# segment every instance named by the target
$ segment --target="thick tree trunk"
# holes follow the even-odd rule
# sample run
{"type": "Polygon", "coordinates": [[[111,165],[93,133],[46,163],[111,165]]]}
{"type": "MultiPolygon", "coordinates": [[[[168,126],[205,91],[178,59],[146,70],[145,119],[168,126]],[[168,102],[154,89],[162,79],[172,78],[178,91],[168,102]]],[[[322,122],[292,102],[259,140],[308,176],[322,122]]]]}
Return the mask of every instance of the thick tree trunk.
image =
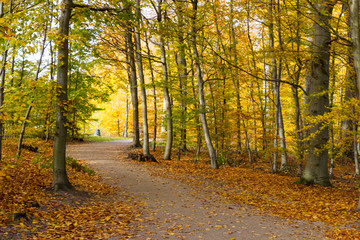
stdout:
{"type": "Polygon", "coordinates": [[[218,167],[216,160],[216,153],[212,143],[206,117],[206,107],[204,91],[204,83],[200,64],[199,60],[200,58],[197,47],[197,32],[195,24],[196,24],[196,17],[198,1],[194,0],[192,2],[194,11],[193,15],[191,32],[192,42],[192,46],[195,62],[196,73],[199,95],[200,116],[204,133],[205,139],[210,156],[211,168],[217,169],[218,167]]]}
{"type": "MultiPolygon", "coordinates": [[[[360,99],[360,44],[360,28],[359,30],[360,25],[359,8],[360,7],[359,0],[350,0],[350,30],[352,42],[352,47],[354,62],[354,66],[356,74],[356,82],[355,86],[358,99],[359,101],[360,99]]],[[[357,146],[357,138],[356,123],[354,122],[353,130],[354,140],[354,151],[356,168],[355,171],[358,172],[359,170],[357,146]]],[[[359,198],[359,202],[356,211],[360,211],[360,196],[359,198]]]]}
{"type": "Polygon", "coordinates": [[[66,125],[67,123],[66,114],[67,96],[68,61],[69,50],[68,45],[69,28],[72,9],[72,0],[62,0],[62,9],[59,22],[59,34],[61,41],[58,48],[59,64],[57,70],[57,83],[59,87],[57,111],[56,112],[56,124],[54,144],[53,165],[53,186],[55,191],[62,190],[70,190],[73,188],[68,179],[66,171],[66,145],[67,129],[66,125]]]}
{"type": "MultiPolygon", "coordinates": [[[[309,89],[309,114],[312,119],[315,119],[327,113],[329,105],[329,96],[328,92],[329,86],[329,71],[330,49],[331,35],[328,26],[330,17],[332,13],[333,7],[329,1],[321,1],[315,5],[317,9],[314,9],[314,14],[316,21],[313,26],[314,32],[314,36],[313,53],[311,65],[311,71],[309,89]]],[[[305,169],[302,177],[299,181],[308,184],[316,184],[326,186],[330,186],[331,184],[329,179],[328,166],[328,151],[326,148],[329,138],[328,126],[322,121],[313,123],[312,124],[310,130],[311,137],[309,150],[305,169]]]]}
{"type": "MultiPolygon", "coordinates": [[[[354,66],[356,74],[356,81],[357,93],[359,93],[360,87],[360,25],[359,20],[360,22],[359,11],[359,0],[350,0],[350,32],[352,43],[352,49],[354,61],[354,66]]],[[[358,99],[360,99],[360,96],[358,96],[358,99]]]]}
{"type": "Polygon", "coordinates": [[[149,133],[148,128],[147,107],[146,91],[145,84],[145,79],[143,69],[141,50],[141,40],[140,36],[141,22],[141,11],[140,0],[136,0],[137,25],[137,31],[135,35],[136,51],[136,60],[138,71],[139,78],[141,86],[142,109],[143,127],[143,154],[146,156],[150,155],[149,146],[149,133]]]}

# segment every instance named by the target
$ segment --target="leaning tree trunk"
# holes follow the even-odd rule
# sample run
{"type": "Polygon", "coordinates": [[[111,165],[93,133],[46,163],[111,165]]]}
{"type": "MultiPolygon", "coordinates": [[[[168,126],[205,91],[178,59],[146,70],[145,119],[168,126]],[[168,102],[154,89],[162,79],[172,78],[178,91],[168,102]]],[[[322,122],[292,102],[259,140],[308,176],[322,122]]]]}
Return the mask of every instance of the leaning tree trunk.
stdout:
{"type": "MultiPolygon", "coordinates": [[[[324,115],[328,112],[329,104],[329,97],[328,93],[329,85],[329,71],[330,49],[331,36],[329,28],[329,20],[332,14],[333,6],[329,1],[321,1],[314,6],[318,7],[314,11],[316,21],[313,26],[314,32],[314,37],[313,52],[311,64],[311,69],[309,91],[309,117],[314,120],[324,115]]],[[[311,140],[305,169],[300,181],[301,182],[307,184],[316,184],[326,186],[330,186],[331,184],[329,179],[328,166],[328,149],[325,149],[329,139],[329,129],[324,121],[319,121],[311,124],[310,131],[311,140]]]]}
{"type": "Polygon", "coordinates": [[[191,31],[192,42],[192,46],[195,62],[196,73],[199,95],[200,116],[204,133],[205,140],[207,145],[210,157],[211,167],[215,169],[219,167],[218,166],[216,160],[216,153],[212,143],[206,117],[206,108],[204,90],[204,80],[203,80],[201,68],[199,60],[200,58],[197,47],[197,30],[195,25],[196,23],[196,18],[198,2],[197,0],[192,1],[194,11],[193,15],[191,31]]]}
{"type": "Polygon", "coordinates": [[[53,167],[53,186],[55,191],[62,190],[70,190],[73,188],[67,177],[66,168],[66,148],[67,126],[66,128],[67,120],[66,116],[67,96],[68,63],[68,53],[69,55],[68,41],[70,21],[72,9],[72,0],[62,0],[62,9],[59,22],[59,34],[61,41],[58,48],[59,64],[57,70],[57,83],[59,87],[58,98],[58,102],[56,114],[56,126],[54,142],[53,167]]]}
{"type": "Polygon", "coordinates": [[[143,127],[143,154],[146,156],[150,155],[149,146],[149,133],[148,128],[147,107],[146,91],[145,84],[145,79],[143,69],[141,50],[141,40],[140,35],[141,23],[140,25],[141,19],[141,15],[140,0],[136,0],[137,25],[137,31],[135,35],[136,55],[136,60],[138,71],[139,78],[141,86],[142,109],[143,127]]]}
{"type": "MultiPolygon", "coordinates": [[[[18,143],[16,158],[20,158],[21,152],[21,146],[23,142],[24,134],[25,136],[26,126],[27,122],[30,117],[30,114],[33,107],[33,100],[29,105],[26,113],[24,121],[23,121],[21,130],[18,143]]],[[[47,26],[46,24],[44,31],[44,36],[43,40],[42,45],[40,56],[38,63],[37,70],[35,76],[34,82],[36,82],[38,80],[41,69],[42,61],[46,46],[47,34],[47,26]]]]}

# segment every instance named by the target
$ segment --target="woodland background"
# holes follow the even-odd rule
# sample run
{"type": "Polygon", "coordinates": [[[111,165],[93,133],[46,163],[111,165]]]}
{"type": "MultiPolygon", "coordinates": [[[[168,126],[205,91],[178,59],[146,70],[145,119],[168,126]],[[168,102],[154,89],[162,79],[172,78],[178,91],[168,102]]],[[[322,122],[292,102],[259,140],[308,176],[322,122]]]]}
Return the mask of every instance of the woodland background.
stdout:
{"type": "Polygon", "coordinates": [[[278,0],[256,1],[243,0],[213,1],[184,0],[102,1],[98,0],[80,1],[65,0],[61,1],[40,0],[34,1],[3,0],[0,4],[0,43],[1,61],[0,82],[1,140],[12,139],[18,142],[17,158],[21,157],[21,149],[24,139],[40,137],[47,141],[54,138],[54,175],[53,186],[57,189],[70,188],[65,166],[65,146],[67,138],[79,139],[99,128],[109,136],[132,136],[134,147],[142,147],[144,155],[149,155],[160,144],[164,160],[175,159],[190,153],[193,162],[203,160],[213,168],[225,165],[234,167],[246,164],[265,163],[268,172],[300,175],[299,183],[331,186],[331,178],[359,174],[358,152],[359,148],[358,124],[359,120],[360,53],[359,12],[359,1],[309,0],[278,0]],[[334,167],[346,166],[335,172],[334,167]],[[200,157],[205,150],[209,156],[200,157]]]}

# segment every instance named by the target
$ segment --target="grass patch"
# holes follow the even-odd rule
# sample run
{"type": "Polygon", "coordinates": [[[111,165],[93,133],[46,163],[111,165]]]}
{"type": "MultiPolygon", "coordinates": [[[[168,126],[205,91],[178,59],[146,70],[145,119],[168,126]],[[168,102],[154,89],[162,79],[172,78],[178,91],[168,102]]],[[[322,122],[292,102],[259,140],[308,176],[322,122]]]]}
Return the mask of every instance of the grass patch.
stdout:
{"type": "Polygon", "coordinates": [[[88,135],[84,137],[84,140],[87,141],[91,142],[92,141],[100,141],[98,142],[108,141],[125,140],[127,140],[131,138],[117,137],[106,137],[96,136],[88,135]]]}

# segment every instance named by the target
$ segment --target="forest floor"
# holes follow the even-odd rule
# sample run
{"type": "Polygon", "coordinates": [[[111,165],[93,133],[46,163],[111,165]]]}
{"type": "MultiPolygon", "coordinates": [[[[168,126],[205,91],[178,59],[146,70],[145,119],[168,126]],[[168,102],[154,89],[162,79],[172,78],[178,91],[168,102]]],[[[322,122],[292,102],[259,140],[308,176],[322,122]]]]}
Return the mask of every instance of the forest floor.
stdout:
{"type": "Polygon", "coordinates": [[[161,161],[162,148],[153,153],[159,163],[133,161],[127,158],[129,153],[139,153],[142,149],[129,149],[131,142],[127,140],[100,142],[68,143],[67,173],[70,181],[76,190],[72,192],[54,192],[52,188],[52,143],[37,139],[27,139],[25,143],[33,148],[23,149],[21,159],[14,158],[16,151],[16,139],[7,139],[4,144],[2,161],[0,163],[0,240],[29,239],[190,239],[204,239],[208,240],[231,239],[360,239],[360,213],[355,211],[358,199],[359,178],[352,175],[353,167],[347,164],[338,163],[335,172],[336,178],[332,179],[333,187],[308,186],[295,184],[297,177],[290,174],[271,174],[265,160],[259,158],[251,165],[246,165],[246,160],[239,156],[230,158],[238,167],[222,166],[218,169],[210,169],[205,155],[194,165],[194,152],[185,152],[179,160],[161,161]]]}
{"type": "MultiPolygon", "coordinates": [[[[136,206],[139,211],[136,218],[130,225],[130,239],[255,239],[325,239],[324,230],[328,229],[325,224],[318,222],[311,222],[302,220],[288,219],[270,215],[266,212],[245,204],[239,204],[223,196],[222,191],[227,192],[226,188],[215,181],[205,181],[199,185],[199,181],[185,181],[177,177],[171,177],[175,174],[163,174],[166,167],[156,163],[141,163],[127,159],[129,151],[130,141],[123,140],[108,142],[93,142],[68,145],[68,155],[76,159],[85,161],[106,183],[119,189],[117,196],[119,201],[127,201],[136,206]]],[[[115,234],[110,239],[118,239],[115,234]]],[[[188,179],[192,177],[183,175],[188,179]]],[[[194,178],[199,177],[194,174],[194,178]]]]}

